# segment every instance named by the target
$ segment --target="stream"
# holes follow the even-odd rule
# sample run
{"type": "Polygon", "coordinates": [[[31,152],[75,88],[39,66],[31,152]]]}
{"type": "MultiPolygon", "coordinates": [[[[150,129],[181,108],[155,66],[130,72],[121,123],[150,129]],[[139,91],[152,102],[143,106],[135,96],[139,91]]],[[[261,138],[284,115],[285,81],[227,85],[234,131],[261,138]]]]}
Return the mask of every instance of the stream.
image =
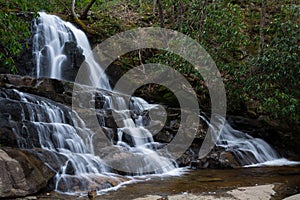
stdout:
{"type": "MultiPolygon", "coordinates": [[[[282,199],[300,192],[300,165],[292,167],[271,167],[251,168],[229,169],[215,170],[211,169],[195,170],[188,170],[183,175],[175,177],[149,177],[146,181],[142,181],[126,185],[123,186],[116,191],[110,191],[94,198],[100,200],[116,200],[121,199],[126,200],[139,198],[149,196],[147,195],[163,196],[161,197],[180,194],[183,195],[192,194],[198,196],[201,200],[200,196],[212,196],[216,198],[223,197],[231,197],[227,192],[234,189],[243,187],[267,185],[271,184],[275,193],[272,197],[272,199],[282,199]]],[[[75,197],[52,192],[47,195],[45,194],[38,196],[38,199],[74,199],[75,197]]],[[[79,199],[89,199],[86,197],[76,197],[79,199]]],[[[185,200],[189,198],[181,198],[185,200]]]]}

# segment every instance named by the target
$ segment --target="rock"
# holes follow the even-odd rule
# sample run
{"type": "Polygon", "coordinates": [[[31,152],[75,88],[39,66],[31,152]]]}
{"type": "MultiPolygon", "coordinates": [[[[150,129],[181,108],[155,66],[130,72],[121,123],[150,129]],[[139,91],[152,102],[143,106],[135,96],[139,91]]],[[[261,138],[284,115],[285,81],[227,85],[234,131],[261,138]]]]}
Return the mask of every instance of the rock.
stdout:
{"type": "MultiPolygon", "coordinates": [[[[33,95],[28,95],[19,92],[13,89],[0,88],[0,141],[2,145],[13,147],[31,148],[36,147],[41,147],[40,140],[40,136],[41,126],[37,126],[35,122],[50,122],[50,120],[46,103],[56,106],[64,113],[65,124],[73,125],[73,118],[71,110],[67,107],[55,102],[45,98],[33,95]],[[26,96],[26,100],[20,99],[26,96]],[[44,104],[40,104],[40,102],[44,102],[44,104]]],[[[43,134],[51,139],[51,125],[45,126],[43,134]]]]}
{"type": "Polygon", "coordinates": [[[1,168],[0,175],[0,197],[11,197],[24,196],[28,195],[33,194],[41,190],[46,188],[48,183],[53,177],[56,173],[59,168],[59,163],[67,161],[61,157],[55,157],[58,159],[54,159],[55,156],[50,152],[40,149],[35,151],[23,150],[12,148],[6,148],[8,147],[0,149],[0,164],[1,168]]]}
{"type": "MultiPolygon", "coordinates": [[[[83,54],[83,49],[78,46],[76,41],[68,41],[64,43],[63,49],[63,53],[65,57],[63,61],[60,65],[61,77],[63,77],[65,81],[66,80],[70,81],[74,81],[78,72],[78,70],[85,59],[85,57],[83,54]]],[[[49,73],[49,69],[51,69],[52,62],[49,62],[48,57],[50,48],[47,48],[47,45],[45,49],[44,47],[41,51],[42,56],[40,57],[40,61],[39,65],[40,67],[39,71],[39,76],[44,77],[42,76],[47,76],[49,73]]],[[[37,63],[35,63],[36,67],[37,63]]]]}
{"type": "Polygon", "coordinates": [[[268,185],[261,185],[249,187],[240,187],[237,189],[231,190],[226,193],[234,197],[234,199],[242,200],[246,199],[250,200],[263,199],[271,199],[274,195],[276,192],[273,190],[274,186],[275,185],[270,184],[268,185]]]}
{"type": "Polygon", "coordinates": [[[188,149],[190,150],[188,150],[181,156],[176,161],[179,167],[191,166],[193,168],[197,168],[194,166],[194,162],[195,163],[198,156],[196,153],[191,150],[191,148],[188,149]]]}
{"type": "Polygon", "coordinates": [[[158,162],[164,162],[163,160],[159,160],[151,159],[151,153],[150,155],[146,155],[139,152],[139,148],[132,152],[131,153],[127,147],[107,146],[107,147],[100,149],[95,150],[95,154],[102,158],[107,165],[111,172],[117,173],[123,175],[134,175],[149,174],[153,174],[155,169],[156,170],[158,171],[162,169],[160,169],[160,163],[158,162]]]}
{"type": "Polygon", "coordinates": [[[0,150],[0,164],[1,168],[0,175],[1,179],[0,180],[0,197],[24,196],[30,194],[30,192],[29,192],[31,188],[27,185],[27,183],[24,172],[22,168],[20,163],[16,160],[10,157],[7,153],[2,150],[0,150]]]}
{"type": "Polygon", "coordinates": [[[195,162],[192,163],[194,169],[195,168],[210,168],[217,169],[236,168],[240,168],[241,166],[233,154],[232,152],[226,151],[222,148],[218,147],[215,147],[205,158],[199,159],[195,162]]]}
{"type": "Polygon", "coordinates": [[[168,131],[161,131],[157,133],[154,137],[155,141],[161,142],[163,143],[167,143],[171,142],[171,141],[173,138],[174,137],[173,134],[168,131]]]}
{"type": "Polygon", "coordinates": [[[295,194],[297,195],[293,195],[283,199],[284,200],[299,200],[300,198],[300,194],[295,194]]]}
{"type": "Polygon", "coordinates": [[[16,89],[20,91],[38,95],[64,104],[71,105],[72,103],[72,99],[73,83],[68,82],[66,81],[62,81],[54,79],[44,78],[37,79],[32,77],[15,75],[7,74],[0,74],[0,87],[5,88],[16,89]]]}
{"type": "Polygon", "coordinates": [[[83,54],[83,50],[79,47],[78,47],[76,42],[72,41],[69,41],[65,43],[64,48],[63,50],[65,55],[67,56],[67,60],[63,63],[62,70],[62,77],[65,77],[63,78],[70,81],[74,81],[77,75],[78,70],[85,59],[85,57],[83,54]]]}
{"type": "Polygon", "coordinates": [[[237,168],[241,167],[240,165],[234,156],[231,152],[227,152],[225,151],[220,153],[219,159],[223,166],[227,166],[227,168],[237,168]]]}
{"type": "Polygon", "coordinates": [[[97,174],[90,175],[86,174],[79,177],[80,176],[70,175],[65,175],[63,179],[62,179],[58,182],[57,187],[60,191],[79,193],[83,194],[84,193],[88,195],[92,198],[94,198],[97,194],[94,192],[101,190],[113,187],[118,185],[122,183],[123,182],[128,181],[128,179],[120,176],[97,174]]]}
{"type": "Polygon", "coordinates": [[[92,190],[88,192],[88,198],[90,199],[94,199],[97,195],[97,191],[96,190],[92,190]]]}

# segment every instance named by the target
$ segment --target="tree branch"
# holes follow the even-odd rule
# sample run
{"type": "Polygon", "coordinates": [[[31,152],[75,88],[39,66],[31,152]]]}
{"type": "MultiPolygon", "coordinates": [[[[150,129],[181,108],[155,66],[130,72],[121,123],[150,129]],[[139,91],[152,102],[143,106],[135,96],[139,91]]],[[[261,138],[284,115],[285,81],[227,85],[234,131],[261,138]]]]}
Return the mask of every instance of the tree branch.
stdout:
{"type": "Polygon", "coordinates": [[[82,19],[87,19],[88,12],[92,6],[96,1],[97,0],[91,0],[88,5],[87,5],[82,13],[81,18],[82,19]]]}
{"type": "Polygon", "coordinates": [[[76,24],[82,29],[86,32],[90,34],[95,34],[95,31],[91,29],[88,28],[78,17],[75,11],[75,6],[76,0],[72,0],[71,11],[71,15],[76,24]]]}

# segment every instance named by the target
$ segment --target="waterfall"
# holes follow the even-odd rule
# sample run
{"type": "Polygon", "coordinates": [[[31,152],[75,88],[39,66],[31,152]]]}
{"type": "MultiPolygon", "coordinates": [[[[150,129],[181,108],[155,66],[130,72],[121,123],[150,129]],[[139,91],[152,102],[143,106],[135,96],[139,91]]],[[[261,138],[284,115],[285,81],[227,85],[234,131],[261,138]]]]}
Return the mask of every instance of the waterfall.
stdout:
{"type": "Polygon", "coordinates": [[[233,129],[228,123],[225,123],[221,134],[218,142],[218,146],[224,147],[228,151],[232,151],[238,160],[243,166],[258,163],[262,163],[273,160],[276,160],[280,158],[279,154],[267,143],[263,140],[259,138],[255,138],[241,131],[233,129]]]}
{"type": "MultiPolygon", "coordinates": [[[[89,68],[90,82],[88,85],[95,86],[95,85],[102,89],[111,90],[107,77],[101,68],[95,60],[92,53],[90,45],[86,36],[84,33],[69,22],[65,22],[56,16],[47,14],[39,11],[39,17],[35,20],[34,25],[35,32],[33,42],[34,47],[33,54],[35,55],[37,66],[37,77],[46,76],[59,79],[66,79],[62,74],[62,69],[67,67],[64,62],[68,59],[68,56],[64,54],[64,50],[66,43],[71,41],[76,42],[77,47],[83,50],[82,54],[86,57],[85,62],[89,68]],[[102,77],[101,80],[97,80],[97,77],[102,77]],[[47,66],[42,66],[43,63],[47,66]]],[[[129,153],[137,155],[144,155],[139,157],[138,162],[141,165],[130,165],[136,169],[130,169],[129,171],[139,176],[145,172],[158,173],[164,173],[175,168],[175,162],[170,159],[159,155],[154,151],[157,145],[154,141],[150,131],[145,128],[141,120],[142,116],[139,114],[136,115],[136,119],[133,119],[130,113],[126,108],[124,97],[120,96],[107,96],[105,104],[107,109],[112,109],[123,123],[123,127],[119,127],[117,131],[119,136],[119,141],[117,142],[117,146],[126,146],[129,153]],[[127,134],[126,138],[131,138],[132,144],[128,144],[124,140],[123,134],[127,134]],[[142,167],[144,165],[150,166],[147,169],[142,167]],[[156,169],[153,171],[149,170],[151,169],[156,169]]],[[[132,97],[133,106],[132,109],[139,113],[141,113],[154,107],[140,98],[132,97]]],[[[128,171],[128,167],[126,167],[122,170],[128,171]]]]}
{"type": "MultiPolygon", "coordinates": [[[[157,105],[148,104],[144,99],[132,97],[129,111],[122,95],[110,92],[105,94],[97,91],[104,101],[103,107],[98,109],[112,112],[120,125],[114,132],[111,128],[106,126],[105,117],[98,119],[102,129],[110,135],[111,149],[107,150],[109,155],[119,152],[120,157],[107,159],[102,158],[102,151],[95,153],[94,138],[98,135],[89,128],[76,112],[66,107],[42,98],[19,92],[15,90],[15,96],[18,96],[23,106],[22,119],[22,128],[15,127],[15,133],[19,135],[30,134],[27,130],[30,126],[38,136],[38,141],[19,140],[19,147],[28,148],[40,147],[66,157],[68,161],[63,164],[56,176],[56,191],[73,194],[93,190],[100,191],[118,185],[131,178],[121,178],[112,171],[126,172],[126,175],[165,174],[177,168],[176,163],[167,152],[162,155],[156,150],[162,149],[162,144],[155,142],[150,131],[146,127],[149,120],[145,113],[152,109],[156,109],[157,105]],[[110,167],[118,165],[116,170],[110,167]],[[114,179],[108,183],[107,179],[114,179]],[[108,185],[103,185],[104,181],[108,185]]],[[[73,81],[75,77],[67,73],[71,70],[76,71],[74,63],[74,54],[69,52],[67,48],[72,47],[72,51],[82,54],[85,58],[84,65],[90,73],[88,85],[111,91],[108,79],[104,72],[94,58],[86,35],[69,22],[65,22],[53,15],[39,12],[39,16],[34,22],[33,53],[36,59],[37,77],[47,77],[73,81]]],[[[280,159],[279,155],[263,140],[253,138],[246,134],[232,128],[226,123],[217,145],[224,147],[226,150],[234,152],[235,156],[245,165],[267,162],[280,159]]]]}
{"type": "MultiPolygon", "coordinates": [[[[87,188],[87,183],[91,184],[92,180],[88,180],[88,175],[94,174],[94,179],[96,179],[97,175],[102,175],[102,173],[108,172],[103,161],[99,157],[92,154],[92,137],[94,133],[87,129],[84,124],[73,111],[63,106],[50,101],[50,100],[13,90],[13,95],[8,96],[7,99],[13,102],[18,98],[22,106],[21,118],[22,126],[15,126],[15,133],[21,136],[27,133],[29,140],[20,140],[18,145],[19,147],[28,148],[40,147],[53,153],[62,155],[68,158],[67,162],[61,166],[61,171],[56,174],[56,190],[66,192],[72,192],[73,188],[66,184],[72,177],[78,179],[77,183],[85,183],[87,188]],[[67,172],[68,169],[72,169],[71,172],[67,172]],[[36,139],[29,139],[31,138],[38,138],[36,139]],[[37,140],[39,142],[33,142],[37,140]]],[[[83,187],[81,190],[88,189],[83,187]]]]}
{"type": "Polygon", "coordinates": [[[99,65],[95,60],[87,37],[83,32],[70,23],[62,20],[58,17],[54,15],[50,15],[43,12],[38,12],[39,16],[33,23],[34,36],[33,37],[33,53],[35,60],[37,77],[47,77],[62,80],[74,81],[78,69],[81,64],[77,57],[84,56],[86,69],[89,75],[89,84],[107,90],[111,90],[107,76],[99,65]]]}

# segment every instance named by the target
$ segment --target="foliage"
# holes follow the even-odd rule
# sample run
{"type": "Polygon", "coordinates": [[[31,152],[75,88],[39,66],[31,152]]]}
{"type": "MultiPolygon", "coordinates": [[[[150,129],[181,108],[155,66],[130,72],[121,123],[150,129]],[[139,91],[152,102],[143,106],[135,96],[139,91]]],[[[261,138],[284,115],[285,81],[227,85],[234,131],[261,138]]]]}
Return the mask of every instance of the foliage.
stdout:
{"type": "Polygon", "coordinates": [[[0,44],[0,66],[3,68],[8,67],[12,73],[17,73],[17,70],[15,61],[27,47],[31,35],[30,28],[30,22],[32,18],[36,16],[36,12],[40,10],[51,11],[59,11],[53,8],[59,8],[56,3],[56,1],[50,0],[41,1],[29,0],[17,0],[13,1],[3,0],[0,3],[0,35],[1,39],[0,44]]]}
{"type": "Polygon", "coordinates": [[[281,118],[283,117],[291,121],[298,122],[300,121],[299,111],[299,101],[300,95],[299,88],[300,66],[300,59],[299,44],[300,40],[299,27],[297,20],[300,16],[300,5],[283,5],[278,13],[275,14],[273,20],[265,30],[265,34],[271,36],[263,52],[254,57],[253,56],[249,64],[258,68],[249,78],[245,83],[244,91],[248,94],[248,99],[254,99],[261,103],[257,110],[261,113],[266,113],[270,116],[276,118],[281,118]]]}

